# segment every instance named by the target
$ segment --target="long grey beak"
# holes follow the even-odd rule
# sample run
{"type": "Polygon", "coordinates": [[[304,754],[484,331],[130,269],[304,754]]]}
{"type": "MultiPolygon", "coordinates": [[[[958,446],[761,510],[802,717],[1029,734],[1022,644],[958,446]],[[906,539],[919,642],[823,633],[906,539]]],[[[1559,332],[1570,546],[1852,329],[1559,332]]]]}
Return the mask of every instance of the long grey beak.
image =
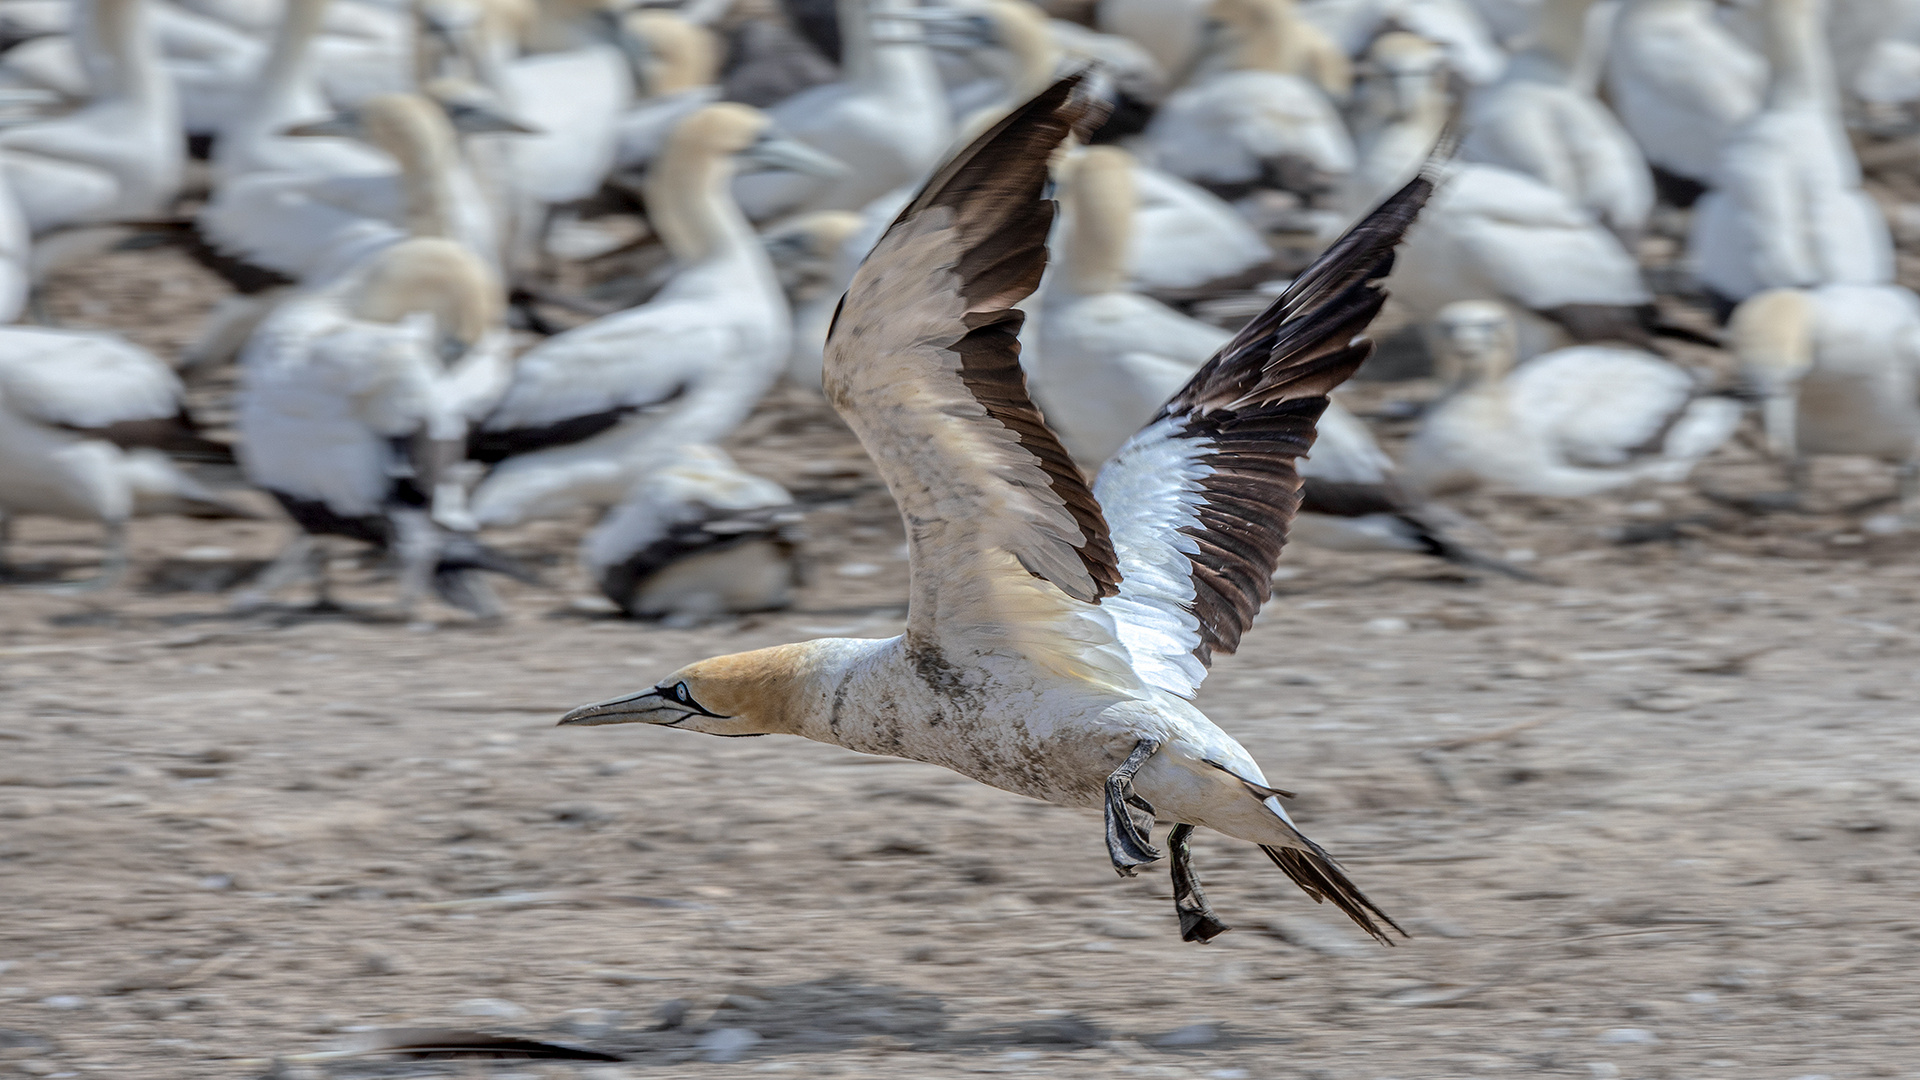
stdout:
{"type": "Polygon", "coordinates": [[[655,688],[623,696],[573,709],[562,717],[557,726],[593,726],[629,723],[654,723],[663,724],[676,722],[691,714],[664,698],[655,688]]]}
{"type": "Polygon", "coordinates": [[[283,130],[281,135],[295,137],[333,137],[356,138],[363,134],[362,127],[357,116],[350,113],[342,113],[321,120],[293,126],[283,130]]]}
{"type": "Polygon", "coordinates": [[[929,47],[955,51],[965,51],[994,45],[999,37],[993,22],[986,16],[957,8],[930,7],[892,12],[874,21],[895,20],[924,27],[924,32],[916,33],[903,27],[898,29],[876,29],[873,35],[877,44],[900,44],[923,43],[929,47]]]}
{"type": "Polygon", "coordinates": [[[850,170],[839,160],[790,138],[773,134],[766,134],[738,155],[741,162],[758,170],[784,170],[827,179],[840,177],[850,170]]]}

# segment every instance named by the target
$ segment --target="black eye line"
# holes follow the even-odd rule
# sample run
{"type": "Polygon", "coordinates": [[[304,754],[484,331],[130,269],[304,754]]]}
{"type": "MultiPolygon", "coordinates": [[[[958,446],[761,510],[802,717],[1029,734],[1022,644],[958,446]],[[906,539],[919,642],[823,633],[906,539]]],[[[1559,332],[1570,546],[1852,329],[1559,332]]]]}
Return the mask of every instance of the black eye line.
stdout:
{"type": "Polygon", "coordinates": [[[679,681],[663,693],[656,687],[656,693],[692,710],[697,714],[713,718],[727,719],[732,717],[710,711],[694,700],[684,681],[679,681]]]}

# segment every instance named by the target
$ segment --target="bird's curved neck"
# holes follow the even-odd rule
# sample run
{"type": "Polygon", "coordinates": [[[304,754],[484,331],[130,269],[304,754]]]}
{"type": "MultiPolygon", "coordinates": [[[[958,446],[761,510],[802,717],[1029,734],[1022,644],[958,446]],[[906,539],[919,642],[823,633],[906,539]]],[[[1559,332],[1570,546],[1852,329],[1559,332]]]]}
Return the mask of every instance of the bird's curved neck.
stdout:
{"type": "Polygon", "coordinates": [[[1237,70],[1293,73],[1293,55],[1298,46],[1299,17],[1292,0],[1265,0],[1250,7],[1254,17],[1239,29],[1229,55],[1229,65],[1237,70]]]}
{"type": "Polygon", "coordinates": [[[96,102],[111,100],[144,104],[171,99],[171,84],[160,62],[143,0],[96,0],[76,5],[75,42],[96,102]]]}
{"type": "Polygon", "coordinates": [[[1828,107],[1836,105],[1833,73],[1820,14],[1820,0],[1768,0],[1765,9],[1766,46],[1772,73],[1766,106],[1774,109],[1813,106],[1828,107]]]}
{"type": "Polygon", "coordinates": [[[1588,13],[1595,0],[1546,0],[1539,8],[1534,25],[1534,41],[1531,51],[1537,61],[1542,61],[1562,78],[1570,75],[1580,63],[1588,13]]]}
{"type": "Polygon", "coordinates": [[[753,230],[731,194],[730,187],[735,170],[732,157],[698,148],[682,152],[672,146],[648,174],[643,187],[656,230],[676,262],[685,265],[738,254],[756,246],[753,230]]]}
{"type": "Polygon", "coordinates": [[[422,125],[400,138],[384,142],[380,147],[398,161],[406,213],[405,226],[411,236],[459,239],[461,180],[465,168],[451,129],[433,125],[422,125]]]}
{"type": "Polygon", "coordinates": [[[898,0],[838,0],[837,10],[842,36],[842,69],[844,82],[873,93],[920,96],[928,86],[938,86],[938,72],[925,45],[917,40],[918,24],[885,17],[904,5],[898,0]],[[876,41],[876,34],[883,29],[888,38],[907,38],[911,40],[876,41]]]}
{"type": "Polygon", "coordinates": [[[1102,162],[1097,165],[1083,161],[1070,183],[1071,213],[1062,270],[1068,291],[1081,296],[1121,291],[1124,286],[1135,204],[1134,183],[1131,169],[1126,164],[1102,162]]]}
{"type": "Polygon", "coordinates": [[[257,88],[253,107],[254,115],[290,120],[305,103],[302,98],[310,89],[312,71],[311,44],[320,31],[325,18],[328,0],[287,0],[281,22],[276,28],[269,53],[261,70],[265,77],[257,88]]]}

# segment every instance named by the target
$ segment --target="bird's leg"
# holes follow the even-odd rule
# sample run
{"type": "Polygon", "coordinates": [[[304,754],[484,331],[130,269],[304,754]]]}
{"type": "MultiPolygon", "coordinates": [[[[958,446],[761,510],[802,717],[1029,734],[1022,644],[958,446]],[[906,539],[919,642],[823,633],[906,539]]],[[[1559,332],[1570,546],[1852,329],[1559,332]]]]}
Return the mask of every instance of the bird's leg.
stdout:
{"type": "Polygon", "coordinates": [[[426,513],[411,510],[393,513],[392,517],[396,527],[395,548],[400,564],[399,589],[395,607],[400,618],[411,618],[419,599],[428,588],[441,551],[437,529],[426,513]]]}
{"type": "Polygon", "coordinates": [[[1160,859],[1164,856],[1150,845],[1150,835],[1132,817],[1132,807],[1141,807],[1151,814],[1151,806],[1132,791],[1132,779],[1137,770],[1161,747],[1158,740],[1142,738],[1124,762],[1105,780],[1105,826],[1111,861],[1121,876],[1134,876],[1134,868],[1160,859]]]}
{"type": "Polygon", "coordinates": [[[75,582],[50,586],[49,592],[71,595],[82,595],[103,591],[116,585],[123,577],[128,567],[126,525],[124,521],[109,521],[105,525],[104,551],[99,570],[94,576],[75,582]]]}
{"type": "Polygon", "coordinates": [[[1171,876],[1175,906],[1184,940],[1204,943],[1231,929],[1214,915],[1191,865],[1190,837],[1194,826],[1180,822],[1169,832],[1168,841],[1172,859],[1171,876]]]}
{"type": "Polygon", "coordinates": [[[11,541],[12,517],[3,510],[0,510],[0,581],[7,580],[13,576],[13,570],[6,557],[6,550],[11,541]]]}
{"type": "Polygon", "coordinates": [[[257,575],[249,586],[236,594],[228,606],[230,610],[240,613],[255,611],[264,605],[271,596],[297,579],[315,573],[315,555],[317,548],[313,536],[300,530],[270,564],[257,575]]]}

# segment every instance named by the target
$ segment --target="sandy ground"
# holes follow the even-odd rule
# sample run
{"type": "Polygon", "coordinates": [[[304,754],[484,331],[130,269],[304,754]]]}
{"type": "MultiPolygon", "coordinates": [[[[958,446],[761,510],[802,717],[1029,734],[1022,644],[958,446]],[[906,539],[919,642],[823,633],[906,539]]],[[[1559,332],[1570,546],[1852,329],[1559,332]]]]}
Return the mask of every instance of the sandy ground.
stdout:
{"type": "MultiPolygon", "coordinates": [[[[1219,662],[1200,703],[1298,796],[1297,817],[1414,936],[1386,950],[1304,896],[1248,846],[1202,833],[1196,865],[1231,932],[1207,947],[1180,943],[1163,868],[1123,881],[1108,866],[1097,817],[1030,802],[934,769],[780,738],[736,741],[642,728],[554,729],[565,707],[643,686],[693,658],[817,635],[885,636],[901,629],[906,579],[897,518],[855,443],[825,408],[791,392],[769,403],[735,442],[742,462],[786,482],[809,508],[809,581],[795,610],[680,632],[608,618],[569,571],[582,522],[552,522],[501,536],[501,544],[542,566],[550,587],[506,587],[510,617],[489,627],[444,610],[405,625],[371,611],[390,585],[343,550],[338,569],[358,614],[226,613],[222,590],[272,554],[287,534],[279,523],[138,521],[129,583],[92,598],[8,586],[0,603],[0,1076],[357,1077],[935,1076],[986,1071],[1064,1077],[1435,1078],[1510,1075],[1707,1078],[1920,1076],[1919,542],[1866,530],[1844,507],[1889,490],[1888,470],[1861,462],[1821,462],[1814,513],[1749,517],[1682,487],[1564,505],[1481,495],[1463,504],[1552,584],[1466,577],[1431,561],[1288,549],[1273,602],[1239,654],[1219,662]],[[625,1063],[299,1061],[382,1030],[424,1024],[554,1039],[623,1056],[625,1063]]],[[[57,280],[48,308],[70,323],[115,326],[169,355],[186,342],[219,288],[177,255],[126,251],[57,280]]],[[[8,553],[28,584],[90,573],[96,534],[80,525],[29,518],[8,553]]],[[[1702,472],[1701,487],[1751,493],[1778,487],[1779,475],[1742,448],[1702,472]]],[[[1362,411],[1413,388],[1374,386],[1353,396],[1362,411]]]]}

